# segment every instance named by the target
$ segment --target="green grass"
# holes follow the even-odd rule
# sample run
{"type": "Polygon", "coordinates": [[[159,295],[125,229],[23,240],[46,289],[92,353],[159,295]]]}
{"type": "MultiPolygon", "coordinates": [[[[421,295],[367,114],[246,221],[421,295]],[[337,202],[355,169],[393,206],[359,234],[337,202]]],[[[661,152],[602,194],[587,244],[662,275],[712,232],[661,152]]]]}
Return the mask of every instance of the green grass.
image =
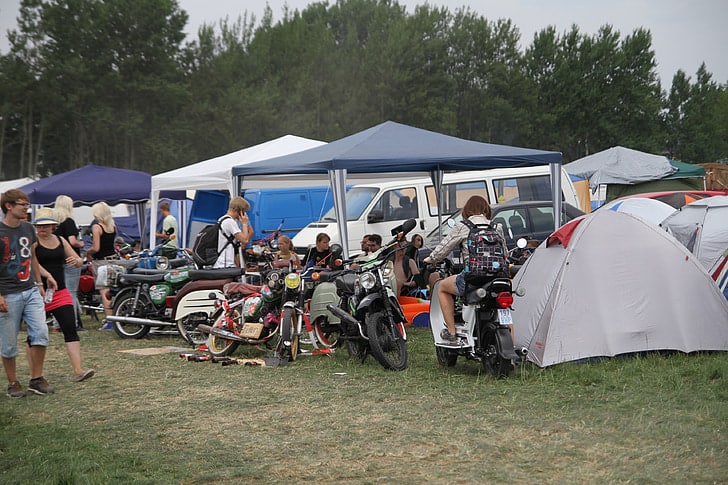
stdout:
{"type": "MultiPolygon", "coordinates": [[[[86,383],[72,383],[61,335],[53,333],[44,372],[58,393],[12,400],[4,397],[0,412],[0,483],[222,483],[447,483],[724,483],[728,482],[728,354],[651,356],[541,369],[528,363],[518,368],[509,380],[494,380],[481,373],[477,362],[459,360],[455,368],[445,369],[437,366],[429,329],[409,329],[410,367],[403,372],[384,371],[370,356],[364,364],[352,363],[343,349],[332,356],[304,357],[282,368],[231,366],[183,361],[176,353],[145,356],[117,352],[141,347],[184,346],[179,337],[153,336],[140,341],[119,339],[114,332],[91,331],[81,334],[85,366],[96,367],[97,375],[86,383]]],[[[17,363],[23,384],[27,383],[27,368],[22,351],[17,363]]],[[[238,357],[264,355],[248,346],[237,351],[238,357]]]]}

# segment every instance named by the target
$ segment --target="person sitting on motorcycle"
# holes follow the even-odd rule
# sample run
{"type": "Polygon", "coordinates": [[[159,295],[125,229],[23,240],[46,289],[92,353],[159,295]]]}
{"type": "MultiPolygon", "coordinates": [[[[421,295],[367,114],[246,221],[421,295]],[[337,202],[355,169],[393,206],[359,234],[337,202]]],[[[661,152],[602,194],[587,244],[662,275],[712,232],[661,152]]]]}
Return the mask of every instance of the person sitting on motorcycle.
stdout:
{"type": "Polygon", "coordinates": [[[315,247],[310,247],[303,261],[304,269],[313,266],[331,268],[333,264],[333,258],[332,253],[329,247],[330,237],[324,232],[317,234],[315,247]]]}
{"type": "MultiPolygon", "coordinates": [[[[438,295],[439,301],[447,328],[442,331],[441,338],[449,342],[457,342],[454,312],[454,297],[460,296],[464,293],[466,284],[464,274],[452,275],[440,281],[438,295]]],[[[462,261],[468,261],[467,239],[471,230],[461,221],[453,229],[437,246],[428,257],[424,259],[424,264],[435,264],[446,258],[456,246],[461,245],[462,261]]],[[[492,215],[491,208],[487,201],[483,197],[476,195],[469,198],[462,210],[462,218],[466,218],[476,225],[485,225],[490,224],[490,219],[492,215]]],[[[502,231],[500,225],[497,230],[502,231]]]]}
{"type": "Polygon", "coordinates": [[[292,251],[293,245],[291,240],[287,235],[282,235],[277,238],[279,251],[277,251],[275,255],[274,266],[278,268],[291,266],[294,269],[301,269],[301,263],[298,254],[292,251]]]}
{"type": "Polygon", "coordinates": [[[409,246],[407,239],[403,237],[398,243],[400,248],[393,255],[394,270],[397,286],[397,295],[409,295],[417,286],[415,279],[420,273],[415,261],[406,254],[406,250],[409,246]]]}

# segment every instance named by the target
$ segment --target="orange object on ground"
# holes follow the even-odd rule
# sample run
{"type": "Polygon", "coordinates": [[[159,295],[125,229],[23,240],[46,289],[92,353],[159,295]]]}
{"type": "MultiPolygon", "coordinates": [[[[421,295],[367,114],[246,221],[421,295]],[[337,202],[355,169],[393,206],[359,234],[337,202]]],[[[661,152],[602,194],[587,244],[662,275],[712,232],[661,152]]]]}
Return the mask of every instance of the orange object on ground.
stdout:
{"type": "Polygon", "coordinates": [[[397,299],[402,307],[408,326],[412,324],[416,316],[422,313],[429,313],[430,301],[421,299],[415,297],[401,296],[397,299]]]}

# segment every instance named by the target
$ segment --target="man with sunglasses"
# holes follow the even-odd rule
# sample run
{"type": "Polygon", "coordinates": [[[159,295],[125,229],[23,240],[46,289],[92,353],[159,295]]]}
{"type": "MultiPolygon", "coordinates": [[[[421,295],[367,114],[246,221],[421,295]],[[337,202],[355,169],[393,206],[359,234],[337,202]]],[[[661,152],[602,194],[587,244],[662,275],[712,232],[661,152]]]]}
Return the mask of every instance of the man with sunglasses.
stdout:
{"type": "Polygon", "coordinates": [[[55,391],[43,376],[43,364],[49,340],[43,299],[44,293],[41,277],[46,278],[48,288],[57,289],[57,284],[48,271],[42,268],[32,256],[31,248],[36,239],[34,227],[25,221],[27,210],[30,205],[27,195],[18,189],[5,191],[0,198],[0,205],[5,216],[0,225],[0,353],[3,365],[8,381],[7,396],[14,398],[25,397],[24,388],[17,379],[16,368],[17,344],[21,321],[25,321],[27,328],[26,346],[31,379],[27,390],[40,395],[52,393],[55,391]]]}

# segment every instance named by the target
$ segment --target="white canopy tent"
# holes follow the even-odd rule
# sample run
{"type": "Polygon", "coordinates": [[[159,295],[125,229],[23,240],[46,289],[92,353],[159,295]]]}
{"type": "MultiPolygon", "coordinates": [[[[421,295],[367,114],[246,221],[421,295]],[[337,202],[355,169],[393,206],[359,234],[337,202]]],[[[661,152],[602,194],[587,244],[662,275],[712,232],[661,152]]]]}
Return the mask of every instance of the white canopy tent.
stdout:
{"type": "MultiPolygon", "coordinates": [[[[233,185],[232,167],[298,152],[325,144],[325,142],[304,138],[293,135],[286,135],[279,138],[217,157],[153,176],[151,186],[150,241],[154,241],[160,191],[166,190],[228,190],[232,197],[236,195],[233,185]]],[[[186,232],[180,226],[180,247],[186,246],[186,232]]]]}

